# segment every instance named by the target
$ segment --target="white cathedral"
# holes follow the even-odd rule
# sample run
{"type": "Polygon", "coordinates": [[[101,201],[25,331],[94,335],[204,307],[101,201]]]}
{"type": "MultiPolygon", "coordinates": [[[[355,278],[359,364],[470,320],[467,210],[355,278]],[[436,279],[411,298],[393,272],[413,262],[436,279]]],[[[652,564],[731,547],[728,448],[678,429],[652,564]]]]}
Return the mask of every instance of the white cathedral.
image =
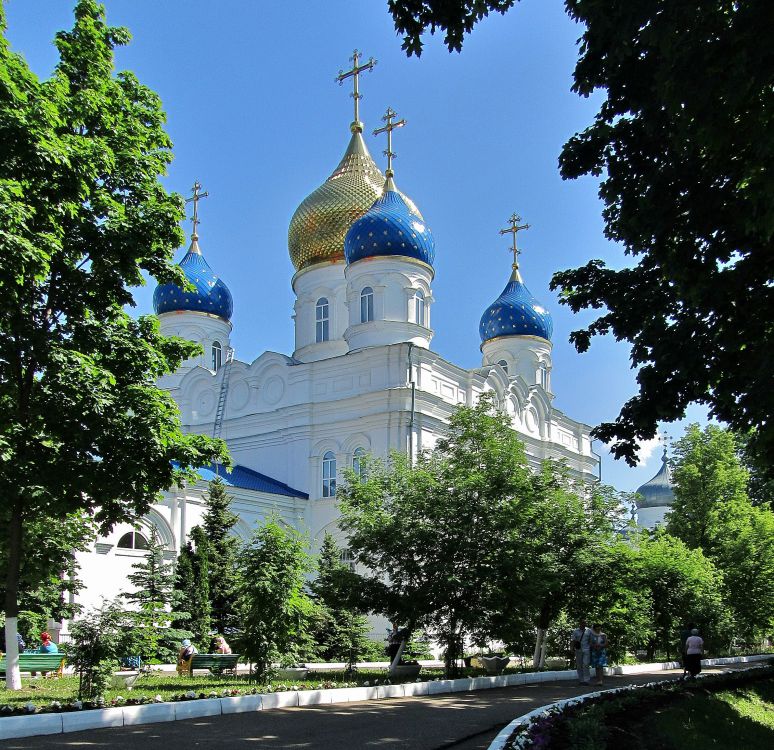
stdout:
{"type": "MultiPolygon", "coordinates": [[[[367,149],[358,112],[357,74],[374,63],[359,66],[356,54],[352,70],[340,76],[354,78],[355,117],[345,153],[328,178],[299,204],[289,224],[288,248],[293,267],[295,345],[291,354],[266,351],[250,363],[235,359],[230,345],[232,297],[226,284],[208,264],[197,237],[199,185],[193,190],[194,224],[191,244],[180,265],[196,291],[163,284],[154,291],[154,307],[164,334],[194,340],[204,352],[158,382],[178,402],[183,430],[225,438],[235,466],[229,471],[220,468],[239,520],[235,531],[246,540],[255,526],[273,513],[308,534],[314,548],[329,530],[344,548],[347,543],[337,528],[336,485],[343,467],[359,468],[361,456],[386,457],[393,449],[413,456],[434,446],[456,406],[474,403],[480,394],[491,390],[525,444],[530,463],[536,468],[546,458],[563,459],[578,481],[596,481],[600,459],[592,451],[589,428],[556,408],[551,384],[552,320],[549,312],[532,296],[521,276],[516,245],[519,217],[510,218],[514,260],[506,286],[480,318],[482,365],[470,371],[451,362],[431,349],[435,242],[415,202],[397,189],[391,165],[391,130],[404,124],[388,109],[385,128],[388,140],[386,173],[382,174],[367,149]]],[[[205,467],[197,484],[167,491],[137,527],[121,524],[79,557],[84,588],[77,600],[88,608],[121,592],[135,558],[143,555],[151,528],[155,528],[172,559],[186,542],[190,529],[201,521],[204,497],[216,467],[205,467]]]]}

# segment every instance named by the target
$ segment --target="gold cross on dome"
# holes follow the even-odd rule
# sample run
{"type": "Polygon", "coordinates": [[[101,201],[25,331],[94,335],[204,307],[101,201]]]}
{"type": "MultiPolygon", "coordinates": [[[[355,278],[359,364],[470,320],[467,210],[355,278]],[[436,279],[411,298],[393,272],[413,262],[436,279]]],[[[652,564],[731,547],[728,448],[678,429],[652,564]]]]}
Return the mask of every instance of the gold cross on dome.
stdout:
{"type": "Polygon", "coordinates": [[[392,168],[392,160],[396,155],[392,150],[392,130],[406,126],[406,120],[402,119],[394,123],[393,120],[398,115],[389,107],[382,118],[387,124],[381,128],[375,129],[372,134],[375,136],[385,132],[387,133],[387,148],[383,153],[387,158],[387,168],[385,173],[386,177],[391,177],[395,175],[392,168]]]}
{"type": "Polygon", "coordinates": [[[184,203],[193,203],[193,214],[192,218],[193,230],[192,239],[196,240],[198,239],[197,226],[200,222],[198,218],[198,203],[200,199],[208,197],[208,192],[200,192],[202,187],[201,183],[197,180],[194,184],[192,197],[186,199],[184,203]]]}
{"type": "Polygon", "coordinates": [[[669,445],[672,439],[665,429],[662,434],[658,436],[658,441],[662,444],[664,457],[666,457],[668,451],[669,445]]]}
{"type": "Polygon", "coordinates": [[[378,62],[372,57],[364,64],[359,66],[358,63],[362,53],[355,49],[353,55],[350,59],[354,66],[348,71],[340,71],[335,80],[340,86],[349,77],[353,77],[353,92],[351,95],[354,100],[354,118],[353,129],[362,132],[362,124],[359,118],[359,100],[363,97],[359,92],[359,76],[361,72],[367,71],[371,71],[378,62]]]}
{"type": "Polygon", "coordinates": [[[518,260],[519,250],[517,246],[517,232],[529,229],[531,225],[527,224],[519,226],[519,222],[521,221],[521,217],[515,213],[509,218],[510,228],[499,230],[499,235],[512,234],[513,245],[510,249],[514,256],[514,260],[512,266],[513,270],[518,270],[519,265],[518,260]]]}

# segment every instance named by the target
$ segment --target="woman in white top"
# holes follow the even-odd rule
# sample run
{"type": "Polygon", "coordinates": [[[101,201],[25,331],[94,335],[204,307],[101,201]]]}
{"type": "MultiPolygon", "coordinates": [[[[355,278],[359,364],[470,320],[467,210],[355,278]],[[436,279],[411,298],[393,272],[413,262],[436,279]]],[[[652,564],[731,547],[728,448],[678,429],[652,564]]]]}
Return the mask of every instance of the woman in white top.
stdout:
{"type": "Polygon", "coordinates": [[[694,677],[701,672],[701,660],[703,652],[703,640],[699,635],[698,629],[691,629],[691,634],[686,640],[685,648],[686,654],[686,666],[691,676],[694,677]]]}

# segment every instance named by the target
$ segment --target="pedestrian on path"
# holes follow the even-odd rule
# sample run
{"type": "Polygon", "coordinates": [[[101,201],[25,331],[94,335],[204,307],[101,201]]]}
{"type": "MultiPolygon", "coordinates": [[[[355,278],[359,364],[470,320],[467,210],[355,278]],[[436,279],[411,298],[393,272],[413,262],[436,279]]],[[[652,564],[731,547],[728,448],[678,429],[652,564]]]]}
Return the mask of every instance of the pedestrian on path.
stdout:
{"type": "Polygon", "coordinates": [[[592,628],[590,662],[591,666],[595,669],[596,675],[596,685],[603,686],[604,669],[607,665],[607,650],[608,640],[606,635],[601,628],[601,624],[595,623],[592,628]]]}
{"type": "Polygon", "coordinates": [[[591,655],[591,641],[592,631],[587,627],[585,618],[581,618],[579,625],[572,633],[572,639],[575,656],[576,667],[579,684],[584,685],[590,684],[590,674],[589,670],[591,655]]]}
{"type": "Polygon", "coordinates": [[[701,671],[701,661],[704,643],[702,638],[699,635],[699,630],[695,628],[691,630],[691,634],[686,641],[686,666],[692,678],[695,678],[701,671]]]}

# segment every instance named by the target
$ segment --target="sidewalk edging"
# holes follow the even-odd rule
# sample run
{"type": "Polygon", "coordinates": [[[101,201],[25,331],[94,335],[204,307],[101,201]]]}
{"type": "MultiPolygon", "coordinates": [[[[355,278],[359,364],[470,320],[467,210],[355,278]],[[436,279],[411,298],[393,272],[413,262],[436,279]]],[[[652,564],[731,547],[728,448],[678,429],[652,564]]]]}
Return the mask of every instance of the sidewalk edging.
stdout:
{"type": "MultiPolygon", "coordinates": [[[[577,675],[574,669],[542,672],[419,682],[379,686],[279,692],[210,699],[157,703],[70,712],[40,714],[0,718],[0,740],[32,736],[56,734],[91,729],[127,726],[280,708],[454,693],[574,679],[577,675]]],[[[606,669],[607,674],[634,674],[679,668],[678,661],[624,666],[606,669]]],[[[703,666],[717,666],[725,664],[748,663],[771,659],[771,654],[702,660],[703,666]]],[[[508,724],[514,727],[535,711],[508,724]]],[[[545,706],[535,710],[539,713],[546,710],[545,706]]]]}

